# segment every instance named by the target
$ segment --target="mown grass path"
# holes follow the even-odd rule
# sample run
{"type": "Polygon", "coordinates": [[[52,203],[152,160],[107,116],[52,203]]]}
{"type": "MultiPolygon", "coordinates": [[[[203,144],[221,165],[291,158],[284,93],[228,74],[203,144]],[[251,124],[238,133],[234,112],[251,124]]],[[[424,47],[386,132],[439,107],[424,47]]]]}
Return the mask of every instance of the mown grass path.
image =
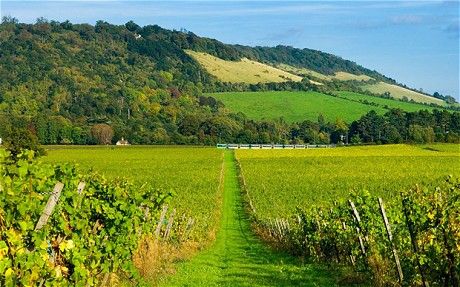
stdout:
{"type": "Polygon", "coordinates": [[[296,259],[287,255],[275,252],[265,245],[251,232],[249,220],[246,216],[241,198],[234,155],[232,151],[226,151],[224,159],[224,191],[222,221],[216,240],[210,248],[198,254],[190,260],[177,264],[177,273],[165,279],[159,286],[300,286],[335,286],[335,277],[314,265],[302,264],[296,259]]]}

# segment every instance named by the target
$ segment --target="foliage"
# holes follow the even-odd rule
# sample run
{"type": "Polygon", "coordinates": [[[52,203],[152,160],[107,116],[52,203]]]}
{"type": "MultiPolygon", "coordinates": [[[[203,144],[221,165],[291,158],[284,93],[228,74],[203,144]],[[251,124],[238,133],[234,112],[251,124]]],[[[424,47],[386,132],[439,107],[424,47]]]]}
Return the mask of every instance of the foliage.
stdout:
{"type": "MultiPolygon", "coordinates": [[[[393,241],[389,242],[381,212],[377,198],[366,192],[359,192],[350,195],[349,199],[353,203],[360,218],[359,223],[349,201],[340,202],[329,208],[319,207],[299,208],[297,217],[289,220],[289,228],[282,231],[270,240],[281,241],[282,246],[297,254],[317,261],[334,262],[352,267],[359,271],[366,271],[376,286],[397,285],[399,279],[392,251],[393,245],[398,253],[404,278],[400,285],[407,286],[421,285],[422,280],[433,286],[459,286],[460,257],[459,216],[460,183],[458,179],[449,178],[435,187],[431,186],[422,187],[417,186],[402,193],[398,200],[384,205],[390,225],[393,241]]],[[[266,221],[260,221],[260,225],[276,233],[276,228],[266,221]]]]}
{"type": "Polygon", "coordinates": [[[7,125],[3,127],[3,130],[5,135],[4,142],[4,146],[11,156],[9,157],[13,160],[16,160],[18,155],[20,154],[23,149],[31,150],[35,152],[35,155],[42,155],[46,152],[44,150],[40,145],[38,139],[35,133],[34,134],[33,126],[27,124],[26,119],[20,118],[11,118],[11,125],[7,125]]]}
{"type": "Polygon", "coordinates": [[[96,140],[98,144],[111,144],[113,136],[113,128],[106,124],[97,124],[91,127],[91,133],[92,135],[96,140]]]}
{"type": "Polygon", "coordinates": [[[131,257],[142,235],[151,233],[156,224],[153,218],[158,215],[158,208],[169,198],[169,194],[153,188],[134,189],[132,184],[124,180],[108,180],[94,172],[80,173],[71,165],[52,165],[33,160],[34,152],[24,152],[18,155],[15,163],[10,161],[7,152],[0,149],[0,286],[30,286],[34,285],[55,286],[100,286],[105,276],[110,273],[120,273],[134,280],[140,280],[132,263],[131,257]],[[38,231],[34,229],[52,189],[57,182],[62,182],[64,186],[59,202],[51,216],[48,224],[38,231]],[[87,184],[81,195],[77,193],[77,185],[81,180],[87,184]]]}

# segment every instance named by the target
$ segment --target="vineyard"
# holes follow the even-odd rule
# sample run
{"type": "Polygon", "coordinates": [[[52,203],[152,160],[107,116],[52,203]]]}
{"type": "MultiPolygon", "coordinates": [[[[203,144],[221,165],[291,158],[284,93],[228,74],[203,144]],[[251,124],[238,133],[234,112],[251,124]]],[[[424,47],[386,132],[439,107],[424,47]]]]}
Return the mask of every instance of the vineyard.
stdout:
{"type": "Polygon", "coordinates": [[[7,152],[0,150],[0,251],[0,286],[85,286],[144,285],[161,275],[169,272],[171,262],[196,251],[212,241],[219,221],[222,153],[213,149],[137,148],[118,150],[96,148],[90,149],[72,147],[68,149],[60,148],[49,152],[50,156],[38,161],[33,159],[33,153],[25,153],[15,160],[8,156],[7,152]],[[76,167],[68,163],[76,161],[82,164],[76,167]],[[90,171],[97,168],[103,175],[90,171]]]}
{"type": "Polygon", "coordinates": [[[93,147],[60,147],[50,148],[47,156],[44,160],[51,163],[62,163],[69,162],[78,164],[81,169],[86,170],[94,169],[103,174],[108,178],[114,179],[122,177],[130,178],[136,185],[141,186],[146,183],[171,193],[172,197],[169,205],[171,209],[176,209],[177,213],[181,215],[193,216],[196,222],[192,236],[197,241],[207,241],[212,238],[218,223],[220,210],[218,189],[221,173],[223,153],[215,148],[169,147],[139,147],[134,146],[121,148],[93,147]]]}
{"type": "Polygon", "coordinates": [[[257,286],[296,284],[296,286],[366,284],[382,286],[458,286],[460,266],[460,182],[456,178],[460,169],[459,146],[442,144],[418,146],[400,145],[339,147],[331,149],[267,150],[224,150],[213,148],[181,147],[48,147],[48,156],[36,160],[31,152],[24,152],[17,158],[11,158],[5,150],[0,151],[0,286],[148,286],[156,283],[172,286],[199,282],[218,287],[220,283],[243,285],[251,282],[257,286]],[[259,238],[278,249],[291,253],[294,257],[268,249],[259,238]],[[251,234],[251,222],[253,228],[259,239],[251,234]],[[247,218],[241,201],[246,204],[247,218]]]}
{"type": "Polygon", "coordinates": [[[379,196],[386,200],[390,200],[401,191],[406,190],[417,184],[428,184],[449,174],[456,175],[460,169],[460,165],[458,145],[411,146],[407,145],[386,145],[382,146],[352,147],[329,149],[291,150],[237,150],[236,155],[242,167],[247,186],[251,193],[255,207],[260,218],[287,217],[294,215],[296,206],[323,205],[331,205],[335,200],[346,199],[351,191],[368,190],[372,195],[379,196]]]}
{"type": "Polygon", "coordinates": [[[460,182],[451,176],[441,180],[442,175],[451,173],[457,176],[460,169],[458,145],[414,147],[405,146],[361,147],[345,149],[307,151],[303,153],[288,151],[259,151],[255,152],[237,151],[240,163],[241,183],[246,193],[246,201],[256,223],[256,230],[261,236],[274,245],[298,255],[321,262],[335,263],[352,267],[363,280],[372,280],[374,285],[447,286],[458,286],[460,265],[460,182]]]}
{"type": "Polygon", "coordinates": [[[0,238],[0,286],[100,286],[107,283],[111,274],[117,274],[123,279],[141,283],[141,278],[132,259],[143,236],[152,233],[156,225],[160,207],[168,201],[169,193],[150,187],[139,189],[126,180],[108,180],[95,173],[80,173],[71,165],[52,165],[33,160],[33,152],[22,153],[14,162],[4,151],[0,149],[0,238]]]}

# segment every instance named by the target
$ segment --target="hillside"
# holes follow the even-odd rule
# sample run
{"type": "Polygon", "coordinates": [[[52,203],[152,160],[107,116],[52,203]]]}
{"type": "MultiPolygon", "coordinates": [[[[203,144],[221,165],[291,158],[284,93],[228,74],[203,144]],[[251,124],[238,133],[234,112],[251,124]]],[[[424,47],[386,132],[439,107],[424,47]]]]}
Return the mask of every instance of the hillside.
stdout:
{"type": "Polygon", "coordinates": [[[261,83],[280,82],[295,81],[297,82],[302,80],[302,77],[290,73],[262,63],[245,58],[235,61],[223,60],[209,54],[187,50],[186,52],[196,60],[211,74],[223,82],[242,83],[254,84],[261,83]]]}
{"type": "Polygon", "coordinates": [[[259,120],[266,119],[271,120],[278,119],[282,117],[289,122],[297,122],[307,119],[313,121],[317,121],[319,114],[323,115],[326,120],[332,122],[339,118],[347,122],[351,122],[358,119],[370,111],[373,110],[382,115],[387,112],[392,108],[413,112],[423,110],[427,110],[431,111],[434,109],[420,104],[397,101],[378,97],[373,97],[356,93],[346,92],[338,92],[336,97],[316,92],[229,92],[225,93],[214,93],[209,95],[223,102],[225,106],[234,112],[242,112],[252,119],[259,120]]]}
{"type": "MultiPolygon", "coordinates": [[[[284,131],[293,128],[291,122],[317,118],[318,114],[325,114],[330,121],[340,118],[350,123],[373,109],[383,115],[388,109],[355,101],[325,96],[336,91],[360,91],[359,85],[383,82],[392,86],[395,81],[342,58],[315,50],[286,47],[253,47],[225,44],[213,39],[199,37],[191,32],[167,30],[155,25],[141,27],[131,21],[122,26],[99,21],[95,25],[50,21],[39,18],[35,24],[25,24],[7,16],[0,25],[0,137],[8,139],[18,128],[22,129],[18,134],[36,137],[42,144],[83,144],[112,143],[123,137],[133,144],[213,144],[219,141],[247,141],[270,142],[294,140],[296,135],[287,136],[284,131]],[[222,102],[205,95],[223,91],[234,92],[269,91],[240,98],[240,109],[222,97],[222,102]],[[273,91],[299,91],[288,99],[273,91]],[[270,120],[282,116],[288,119],[289,123],[270,120]],[[111,135],[106,140],[100,134],[111,135]],[[283,104],[287,110],[278,110],[283,104]]],[[[334,125],[314,128],[333,141],[334,125]]],[[[424,124],[436,127],[438,119],[432,114],[423,114],[424,124]]],[[[415,124],[410,114],[405,114],[408,125],[415,124]]],[[[457,130],[457,123],[453,121],[450,131],[457,130]]],[[[442,135],[443,129],[434,131],[442,135]]],[[[452,114],[454,120],[458,115],[452,114]]]]}
{"type": "Polygon", "coordinates": [[[393,97],[398,99],[402,99],[413,100],[416,102],[431,104],[432,103],[440,105],[446,104],[442,100],[419,93],[400,86],[383,82],[378,82],[376,83],[363,85],[362,88],[365,91],[369,91],[376,94],[380,94],[389,93],[393,97]]]}

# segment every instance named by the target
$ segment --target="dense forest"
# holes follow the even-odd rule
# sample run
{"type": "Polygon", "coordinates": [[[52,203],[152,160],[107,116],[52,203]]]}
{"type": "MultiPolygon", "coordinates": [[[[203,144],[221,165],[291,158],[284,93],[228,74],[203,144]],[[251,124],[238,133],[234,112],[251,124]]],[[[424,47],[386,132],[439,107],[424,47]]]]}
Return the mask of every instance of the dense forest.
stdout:
{"type": "MultiPolygon", "coordinates": [[[[221,103],[210,97],[204,96],[203,92],[241,89],[241,85],[222,83],[205,71],[195,60],[185,53],[184,49],[206,52],[224,59],[235,60],[244,57],[264,62],[287,64],[306,67],[324,73],[343,71],[365,74],[388,82],[392,80],[349,61],[318,51],[280,46],[274,48],[227,45],[216,40],[199,37],[188,31],[170,31],[155,25],[141,27],[132,22],[121,25],[113,25],[99,20],[95,26],[38,19],[35,24],[18,23],[17,19],[6,17],[0,25],[0,137],[7,140],[18,134],[17,129],[25,130],[43,144],[110,144],[123,137],[135,144],[214,144],[218,142],[287,142],[324,143],[344,141],[380,143],[404,142],[458,141],[460,130],[460,115],[456,112],[438,111],[407,113],[395,109],[382,116],[370,112],[354,123],[345,123],[339,119],[333,123],[326,123],[319,114],[318,122],[286,123],[283,119],[257,122],[248,119],[242,114],[231,113],[221,103]]],[[[265,84],[247,86],[242,89],[287,89],[309,90],[317,88],[306,80],[298,83],[265,84]]]]}

